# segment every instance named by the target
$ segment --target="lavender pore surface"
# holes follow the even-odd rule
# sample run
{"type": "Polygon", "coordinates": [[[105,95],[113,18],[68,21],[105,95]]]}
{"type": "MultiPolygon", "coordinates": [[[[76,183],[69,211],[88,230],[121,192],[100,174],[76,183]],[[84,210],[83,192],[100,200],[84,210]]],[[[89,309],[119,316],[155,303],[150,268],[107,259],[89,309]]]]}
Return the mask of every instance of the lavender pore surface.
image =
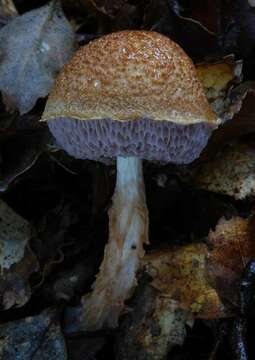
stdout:
{"type": "Polygon", "coordinates": [[[197,158],[206,145],[214,126],[206,123],[198,123],[189,125],[179,124],[168,121],[157,121],[145,118],[131,121],[119,121],[108,119],[79,120],[74,118],[59,117],[48,121],[48,126],[61,148],[74,157],[78,159],[89,159],[103,162],[108,164],[114,162],[117,156],[127,157],[130,156],[135,156],[142,159],[164,163],[188,164],[197,158]]]}

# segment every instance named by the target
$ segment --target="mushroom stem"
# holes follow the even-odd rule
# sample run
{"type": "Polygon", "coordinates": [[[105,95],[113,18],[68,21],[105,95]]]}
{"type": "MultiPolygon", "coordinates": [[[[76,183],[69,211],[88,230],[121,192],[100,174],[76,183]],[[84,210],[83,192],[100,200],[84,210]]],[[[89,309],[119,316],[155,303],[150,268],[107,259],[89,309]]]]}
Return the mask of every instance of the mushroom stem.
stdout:
{"type": "Polygon", "coordinates": [[[112,201],[112,206],[109,211],[109,241],[105,248],[103,261],[100,267],[100,271],[93,285],[93,292],[83,297],[83,319],[86,330],[95,330],[104,327],[116,327],[118,324],[118,318],[124,307],[124,301],[131,296],[133,290],[136,285],[136,273],[138,269],[140,261],[144,254],[143,243],[148,243],[148,212],[146,204],[145,191],[143,177],[142,162],[139,158],[133,157],[117,157],[117,174],[116,185],[112,201]]]}

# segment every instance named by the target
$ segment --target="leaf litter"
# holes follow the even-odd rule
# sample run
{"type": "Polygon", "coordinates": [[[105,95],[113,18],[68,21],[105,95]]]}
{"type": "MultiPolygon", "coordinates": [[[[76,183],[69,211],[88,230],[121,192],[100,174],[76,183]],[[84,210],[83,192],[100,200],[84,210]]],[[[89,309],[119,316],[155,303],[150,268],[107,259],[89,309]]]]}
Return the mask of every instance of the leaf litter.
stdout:
{"type": "Polygon", "coordinates": [[[12,20],[0,30],[0,87],[7,107],[19,108],[21,115],[31,110],[35,104],[38,98],[47,96],[52,86],[56,74],[67,61],[74,52],[75,44],[75,40],[74,33],[69,23],[65,17],[58,1],[53,1],[41,8],[33,10],[17,17],[12,20]]]}
{"type": "Polygon", "coordinates": [[[16,359],[21,360],[39,359],[46,360],[54,359],[65,360],[67,359],[67,352],[64,338],[60,328],[58,312],[54,309],[46,309],[41,314],[33,316],[27,317],[23,319],[5,323],[0,326],[0,354],[1,358],[8,360],[16,359]]]}
{"type": "Polygon", "coordinates": [[[2,200],[0,200],[0,269],[1,273],[0,282],[0,293],[1,305],[4,309],[8,309],[13,306],[23,306],[29,299],[31,295],[31,291],[28,280],[31,273],[38,270],[38,263],[36,258],[29,246],[29,242],[32,236],[31,232],[32,230],[29,222],[16,213],[2,200]]]}
{"type": "Polygon", "coordinates": [[[0,279],[0,295],[4,322],[0,324],[1,339],[0,348],[6,359],[32,358],[55,359],[101,359],[107,356],[113,359],[162,359],[170,357],[175,360],[192,358],[200,360],[218,358],[239,359],[242,346],[248,354],[255,354],[251,330],[254,320],[252,309],[252,261],[254,257],[253,224],[254,171],[253,167],[254,113],[254,10],[252,1],[238,1],[232,6],[226,1],[215,2],[159,1],[99,0],[61,1],[65,15],[58,1],[1,1],[0,12],[0,87],[5,108],[0,104],[0,175],[3,213],[1,255],[3,268],[0,279]],[[107,237],[107,213],[115,179],[114,169],[91,163],[75,161],[53,145],[46,126],[38,123],[56,74],[72,55],[79,39],[80,45],[109,32],[129,28],[153,30],[163,33],[178,42],[196,63],[198,73],[204,85],[208,99],[225,124],[216,131],[200,159],[189,167],[158,166],[144,163],[145,179],[150,215],[151,245],[146,249],[148,264],[141,268],[139,285],[132,299],[127,302],[118,329],[113,333],[103,330],[99,334],[82,332],[81,313],[81,298],[89,292],[99,265],[107,237]],[[217,338],[223,323],[227,330],[217,338]],[[243,297],[249,304],[243,312],[243,297]],[[7,214],[11,214],[12,222],[6,219],[7,214]],[[53,308],[65,309],[63,314],[53,308]],[[229,356],[224,353],[224,348],[229,349],[229,356]],[[13,263],[8,262],[10,253],[13,263]]]}

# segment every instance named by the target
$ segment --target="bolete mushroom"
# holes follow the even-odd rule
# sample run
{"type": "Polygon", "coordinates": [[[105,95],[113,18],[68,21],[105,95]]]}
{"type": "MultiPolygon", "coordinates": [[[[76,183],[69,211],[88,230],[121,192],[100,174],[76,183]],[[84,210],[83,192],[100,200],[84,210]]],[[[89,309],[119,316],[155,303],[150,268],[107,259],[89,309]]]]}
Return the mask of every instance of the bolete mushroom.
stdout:
{"type": "Polygon", "coordinates": [[[84,328],[88,330],[98,329],[104,326],[115,327],[126,300],[131,294],[136,284],[136,275],[140,259],[144,255],[143,244],[148,242],[148,213],[146,205],[142,166],[142,159],[180,164],[189,163],[196,159],[206,144],[211,133],[217,126],[219,122],[207,101],[202,86],[197,77],[193,63],[179,46],[168,38],[155,32],[145,31],[121,31],[104,36],[91,42],[79,50],[58,76],[47,103],[42,119],[48,121],[49,128],[62,148],[76,158],[96,160],[107,163],[116,159],[117,171],[116,185],[109,214],[109,241],[105,248],[104,258],[93,286],[93,292],[83,297],[83,308],[84,328]]]}

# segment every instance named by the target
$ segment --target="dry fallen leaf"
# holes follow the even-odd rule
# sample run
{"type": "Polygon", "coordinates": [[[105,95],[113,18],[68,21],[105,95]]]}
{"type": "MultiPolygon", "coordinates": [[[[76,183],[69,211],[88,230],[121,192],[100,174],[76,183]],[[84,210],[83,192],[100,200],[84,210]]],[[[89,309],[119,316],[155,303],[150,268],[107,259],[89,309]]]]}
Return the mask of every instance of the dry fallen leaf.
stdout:
{"type": "Polygon", "coordinates": [[[222,218],[219,221],[216,227],[215,231],[210,231],[208,238],[211,250],[208,255],[207,268],[208,275],[212,284],[214,285],[222,299],[233,305],[238,306],[238,289],[243,271],[246,265],[251,259],[255,257],[254,237],[255,223],[254,217],[246,219],[239,217],[234,217],[229,220],[222,218]]]}
{"type": "Polygon", "coordinates": [[[246,219],[236,217],[229,220],[221,218],[215,230],[209,232],[208,239],[208,244],[192,244],[152,252],[144,256],[142,274],[147,273],[151,278],[151,282],[141,281],[131,304],[132,310],[121,323],[121,331],[117,338],[117,358],[128,360],[130,353],[132,358],[143,359],[146,353],[146,359],[164,359],[172,348],[177,344],[182,345],[186,335],[185,324],[191,326],[194,318],[212,319],[233,316],[238,308],[239,286],[243,271],[249,260],[255,256],[255,248],[253,244],[253,238],[255,223],[254,218],[246,219]]]}
{"type": "Polygon", "coordinates": [[[54,309],[46,309],[41,314],[10,322],[4,323],[0,325],[0,355],[1,359],[12,360],[16,359],[19,360],[43,360],[50,359],[67,360],[67,354],[64,337],[61,330],[57,313],[54,309]]]}
{"type": "Polygon", "coordinates": [[[196,68],[198,76],[204,87],[206,94],[207,98],[211,105],[214,110],[223,121],[229,120],[234,116],[234,112],[232,108],[231,97],[230,99],[229,93],[233,87],[235,85],[241,82],[242,76],[242,61],[234,61],[233,56],[229,56],[224,58],[221,62],[213,63],[205,63],[197,64],[196,68]]]}
{"type": "Polygon", "coordinates": [[[223,148],[229,142],[238,138],[243,135],[250,134],[255,132],[255,122],[254,118],[255,108],[255,81],[246,81],[231,89],[228,95],[229,106],[227,107],[225,115],[222,117],[225,119],[231,119],[231,121],[227,121],[221,126],[215,130],[201,156],[200,155],[200,160],[204,161],[215,157],[215,153],[223,148]]]}
{"type": "Polygon", "coordinates": [[[38,98],[46,96],[52,86],[56,74],[69,59],[73,52],[75,43],[74,33],[69,23],[63,13],[58,1],[53,1],[43,7],[33,10],[15,18],[0,30],[0,88],[4,96],[5,103],[9,107],[17,107],[21,113],[25,113],[31,110],[38,98]]]}
{"type": "Polygon", "coordinates": [[[192,327],[194,322],[194,316],[187,310],[180,309],[177,302],[161,295],[157,290],[151,287],[148,283],[144,284],[141,283],[132,302],[132,310],[126,318],[120,323],[120,330],[117,336],[116,349],[116,359],[127,360],[132,359],[143,360],[141,359],[152,360],[157,360],[166,359],[168,353],[177,345],[181,346],[185,340],[186,334],[186,326],[192,327]]]}
{"type": "Polygon", "coordinates": [[[208,247],[204,244],[192,244],[167,250],[156,251],[146,255],[143,261],[146,271],[153,279],[151,285],[160,291],[162,295],[172,300],[176,301],[180,309],[188,310],[199,318],[212,319],[229,316],[229,313],[221,301],[216,291],[207,280],[206,261],[208,253],[208,247]]]}
{"type": "Polygon", "coordinates": [[[254,237],[255,223],[255,218],[253,217],[246,219],[235,217],[229,220],[221,218],[217,225],[215,231],[210,231],[208,238],[208,246],[205,244],[192,244],[165,250],[151,252],[144,257],[143,262],[146,271],[152,278],[151,285],[160,292],[160,295],[177,302],[178,308],[188,310],[199,318],[212,319],[230,316],[233,312],[234,307],[238,307],[238,289],[244,268],[249,261],[255,257],[254,237]]]}
{"type": "Polygon", "coordinates": [[[241,200],[254,195],[255,191],[255,144],[251,143],[243,144],[241,142],[226,146],[221,152],[219,152],[215,158],[200,165],[195,170],[193,181],[196,187],[206,190],[231,196],[237,200],[241,200]]]}
{"type": "Polygon", "coordinates": [[[30,288],[28,283],[28,279],[31,273],[37,269],[38,265],[36,259],[28,245],[31,235],[31,229],[29,223],[19,215],[12,210],[7,204],[0,200],[0,269],[1,273],[0,278],[0,301],[5,309],[7,309],[15,305],[20,306],[24,305],[30,298],[30,288]]]}
{"type": "Polygon", "coordinates": [[[7,204],[0,200],[0,217],[1,221],[0,234],[1,247],[0,256],[0,267],[2,275],[6,270],[9,270],[13,264],[18,263],[23,258],[24,254],[25,248],[31,235],[30,232],[30,226],[28,222],[20,216],[13,211],[7,204]]]}
{"type": "Polygon", "coordinates": [[[151,315],[151,320],[154,324],[141,324],[143,325],[136,334],[136,339],[140,346],[144,348],[148,354],[148,359],[162,359],[177,345],[183,345],[186,335],[186,325],[193,326],[194,320],[192,314],[184,309],[180,309],[177,302],[169,300],[169,297],[163,297],[157,296],[155,302],[155,307],[151,315]]]}

